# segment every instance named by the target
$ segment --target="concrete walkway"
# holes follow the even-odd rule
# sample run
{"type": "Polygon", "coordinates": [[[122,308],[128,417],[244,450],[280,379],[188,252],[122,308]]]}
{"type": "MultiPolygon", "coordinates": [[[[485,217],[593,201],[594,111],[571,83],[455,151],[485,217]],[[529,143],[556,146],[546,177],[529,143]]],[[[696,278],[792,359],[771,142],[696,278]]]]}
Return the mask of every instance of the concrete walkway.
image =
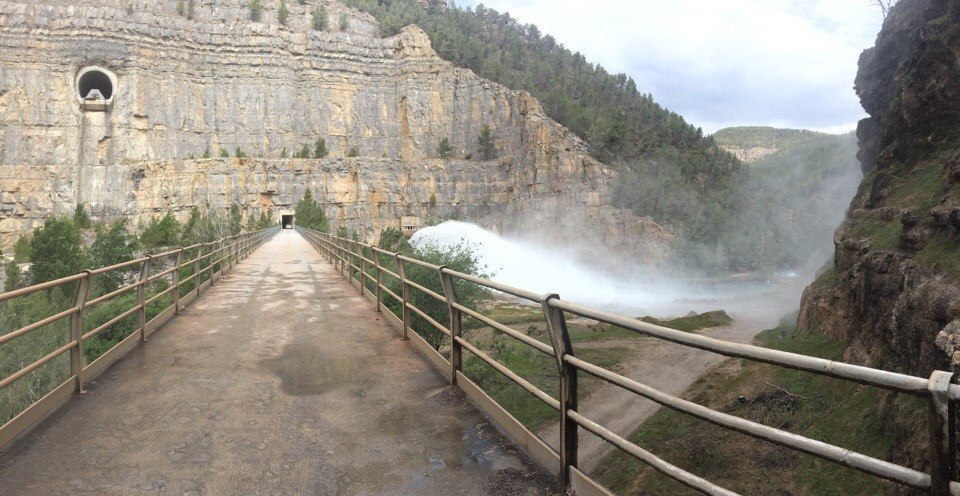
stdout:
{"type": "Polygon", "coordinates": [[[552,494],[557,483],[534,467],[430,367],[410,344],[402,341],[365,300],[294,231],[283,231],[203,294],[201,298],[90,385],[86,396],[72,399],[34,431],[0,455],[0,495],[37,494],[167,494],[174,495],[295,494],[326,495],[383,494],[467,495],[482,494],[552,494]]]}

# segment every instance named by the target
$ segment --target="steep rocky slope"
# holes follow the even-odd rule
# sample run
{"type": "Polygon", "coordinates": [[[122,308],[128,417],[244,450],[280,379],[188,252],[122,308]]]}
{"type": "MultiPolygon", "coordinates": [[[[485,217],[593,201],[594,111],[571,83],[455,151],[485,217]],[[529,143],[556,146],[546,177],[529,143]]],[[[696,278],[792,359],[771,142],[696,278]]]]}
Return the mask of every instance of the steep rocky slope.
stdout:
{"type": "Polygon", "coordinates": [[[435,55],[428,37],[416,27],[407,27],[394,37],[380,38],[372,17],[331,1],[286,2],[292,14],[285,27],[275,18],[279,1],[265,1],[261,22],[251,22],[244,1],[198,0],[191,19],[176,13],[176,2],[110,0],[73,2],[0,0],[0,221],[0,236],[5,245],[52,214],[69,212],[77,202],[89,204],[95,217],[135,216],[141,219],[170,210],[183,216],[194,206],[226,207],[237,202],[249,214],[290,209],[308,187],[314,189],[334,222],[371,237],[403,215],[418,215],[426,221],[457,215],[503,231],[555,236],[577,231],[603,245],[649,260],[658,259],[675,233],[653,222],[610,206],[609,186],[616,173],[590,157],[582,140],[547,117],[536,100],[451,65],[435,55]],[[107,112],[86,110],[77,84],[86,67],[98,67],[115,80],[107,112]],[[281,159],[320,138],[325,139],[331,155],[323,159],[281,159]],[[477,136],[486,124],[493,130],[495,159],[477,160],[477,136]],[[320,4],[326,6],[330,28],[311,30],[311,11],[320,4]],[[440,159],[436,149],[444,137],[452,144],[452,158],[440,159]],[[250,158],[194,158],[220,155],[220,150],[250,158]]]}
{"type": "Polygon", "coordinates": [[[885,22],[874,47],[862,54],[855,87],[869,116],[859,124],[860,160],[865,177],[836,236],[834,266],[805,291],[799,321],[801,330],[829,333],[852,342],[847,359],[911,373],[926,374],[932,369],[960,365],[960,1],[900,0],[885,22]]]}

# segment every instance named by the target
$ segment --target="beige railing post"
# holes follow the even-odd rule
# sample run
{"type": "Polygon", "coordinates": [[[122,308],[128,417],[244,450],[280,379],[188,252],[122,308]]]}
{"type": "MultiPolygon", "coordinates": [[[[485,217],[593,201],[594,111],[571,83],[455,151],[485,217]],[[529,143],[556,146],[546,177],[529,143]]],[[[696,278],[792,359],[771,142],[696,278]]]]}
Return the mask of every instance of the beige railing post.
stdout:
{"type": "Polygon", "coordinates": [[[929,388],[929,432],[931,488],[930,494],[936,496],[951,496],[950,484],[954,477],[956,469],[956,424],[957,418],[954,402],[950,400],[948,390],[953,377],[953,373],[942,371],[934,371],[930,377],[929,388]]]}
{"type": "Polygon", "coordinates": [[[445,272],[446,267],[441,265],[438,269],[448,306],[449,320],[449,328],[451,335],[450,360],[451,370],[451,385],[457,386],[457,373],[462,370],[462,345],[458,340],[461,334],[462,314],[460,310],[454,307],[454,303],[459,303],[456,292],[452,276],[445,272]]]}
{"type": "Polygon", "coordinates": [[[83,321],[82,317],[89,290],[91,276],[91,270],[86,270],[86,276],[78,281],[75,300],[75,307],[78,310],[70,316],[69,323],[69,332],[70,338],[74,345],[71,349],[70,356],[71,373],[75,378],[75,391],[80,394],[85,393],[82,377],[83,363],[83,321]]]}
{"type": "Polygon", "coordinates": [[[173,293],[175,314],[179,314],[181,312],[180,303],[180,273],[184,249],[181,248],[176,254],[175,261],[175,269],[173,272],[173,282],[174,288],[172,292],[173,293]]]}
{"type": "Polygon", "coordinates": [[[395,256],[397,263],[401,283],[402,309],[402,334],[404,340],[408,340],[408,330],[411,324],[411,318],[409,306],[410,304],[410,289],[405,268],[405,263],[398,253],[395,256]]]}
{"type": "Polygon", "coordinates": [[[381,312],[382,298],[382,268],[380,263],[379,254],[372,246],[371,248],[371,255],[374,261],[376,273],[376,308],[377,312],[381,312]]]}
{"type": "Polygon", "coordinates": [[[201,256],[202,258],[204,244],[200,243],[197,248],[197,253],[194,262],[194,275],[193,279],[196,292],[196,295],[199,296],[201,292],[201,277],[200,273],[201,267],[201,256]]]}
{"type": "Polygon", "coordinates": [[[360,268],[359,273],[358,281],[360,286],[360,296],[363,297],[365,292],[365,275],[366,265],[364,249],[364,245],[358,241],[356,245],[359,253],[358,260],[358,264],[360,268]]]}
{"type": "Polygon", "coordinates": [[[140,336],[140,341],[146,341],[145,327],[146,323],[146,307],[145,300],[147,284],[150,273],[152,261],[152,256],[148,255],[146,259],[143,263],[139,281],[139,285],[137,289],[137,301],[139,309],[137,313],[137,319],[140,336]]]}
{"type": "Polygon", "coordinates": [[[569,417],[568,412],[577,410],[577,369],[565,362],[565,357],[574,356],[573,349],[563,311],[550,305],[550,301],[560,297],[556,294],[548,294],[543,297],[541,301],[557,363],[560,380],[560,399],[561,411],[560,438],[561,484],[565,492],[570,489],[570,469],[578,465],[578,432],[576,422],[569,417]]]}

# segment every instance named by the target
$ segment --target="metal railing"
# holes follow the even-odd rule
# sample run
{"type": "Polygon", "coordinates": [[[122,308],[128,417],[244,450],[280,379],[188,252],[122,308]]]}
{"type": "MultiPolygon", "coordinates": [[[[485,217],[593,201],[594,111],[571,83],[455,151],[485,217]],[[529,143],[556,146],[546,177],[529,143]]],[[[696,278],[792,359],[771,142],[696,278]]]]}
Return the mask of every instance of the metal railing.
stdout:
{"type": "Polygon", "coordinates": [[[0,294],[0,304],[41,291],[59,290],[73,293],[71,307],[0,336],[0,348],[22,336],[67,319],[68,339],[63,345],[0,380],[0,390],[23,378],[28,374],[68,352],[70,361],[70,377],[0,427],[0,448],[6,446],[55,409],[74,392],[83,394],[85,384],[140,343],[146,341],[149,335],[198,296],[205,289],[276,233],[278,227],[226,237],[212,242],[197,244],[135,259],[107,267],[88,270],[78,274],[0,294]],[[137,320],[134,332],[115,344],[89,363],[84,363],[84,343],[135,314],[137,320]],[[133,305],[89,331],[84,332],[84,313],[93,307],[134,291],[137,295],[133,305]],[[104,274],[136,271],[135,281],[96,297],[89,298],[91,284],[104,274]],[[147,308],[169,295],[171,302],[148,321],[147,308]],[[169,285],[148,297],[148,286],[168,279],[169,285]],[[181,277],[182,268],[190,272],[189,277],[181,277]],[[193,258],[184,261],[184,253],[191,253],[193,258]],[[184,287],[191,288],[182,295],[184,287]]]}
{"type": "Polygon", "coordinates": [[[579,494],[609,492],[577,468],[578,428],[582,428],[671,478],[706,495],[728,495],[737,494],[668,462],[585,416],[578,407],[577,383],[579,375],[586,374],[674,410],[730,430],[801,452],[936,496],[960,495],[960,484],[956,480],[956,402],[960,394],[951,372],[935,371],[928,379],[750,345],[734,343],[671,329],[561,300],[557,294],[541,295],[411,258],[357,241],[297,227],[299,232],[365,294],[366,280],[373,282],[377,312],[384,308],[384,294],[402,306],[397,323],[405,339],[411,338],[411,312],[450,339],[449,357],[442,357],[434,350],[424,350],[435,364],[445,369],[452,385],[459,385],[465,392],[482,391],[471,398],[526,450],[558,476],[564,489],[575,488],[579,494]],[[666,393],[576,357],[566,322],[567,315],[590,319],[674,343],[723,355],[799,370],[926,398],[928,404],[929,472],[923,472],[803,436],[717,411],[666,393]],[[461,373],[463,348],[557,412],[560,417],[559,452],[529,432],[518,421],[461,373]],[[464,314],[556,360],[559,398],[554,398],[466,340],[461,333],[464,314]],[[541,306],[551,342],[549,346],[459,303],[454,280],[476,284],[541,306]],[[447,304],[448,322],[446,326],[412,304],[411,288],[447,304]],[[406,277],[410,264],[435,271],[443,286],[442,295],[406,277]],[[382,283],[385,274],[399,281],[402,294],[396,294],[382,283]],[[396,261],[397,273],[384,267],[383,257],[396,261]]]}

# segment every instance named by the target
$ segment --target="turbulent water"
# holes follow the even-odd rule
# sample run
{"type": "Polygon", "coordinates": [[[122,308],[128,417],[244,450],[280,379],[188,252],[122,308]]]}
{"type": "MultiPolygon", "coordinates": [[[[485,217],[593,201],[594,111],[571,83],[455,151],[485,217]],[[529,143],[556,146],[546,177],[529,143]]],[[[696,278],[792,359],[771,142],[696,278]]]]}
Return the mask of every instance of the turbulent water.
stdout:
{"type": "Polygon", "coordinates": [[[782,315],[798,304],[799,291],[808,281],[793,274],[784,274],[769,281],[717,282],[706,283],[661,276],[645,267],[633,267],[617,275],[602,272],[554,247],[506,238],[471,223],[449,221],[419,230],[410,242],[416,247],[429,243],[446,246],[464,243],[472,247],[480,263],[495,281],[539,293],[557,293],[564,299],[633,316],[652,315],[663,317],[683,315],[689,312],[721,309],[736,313],[761,313],[765,316],[782,315]]]}

